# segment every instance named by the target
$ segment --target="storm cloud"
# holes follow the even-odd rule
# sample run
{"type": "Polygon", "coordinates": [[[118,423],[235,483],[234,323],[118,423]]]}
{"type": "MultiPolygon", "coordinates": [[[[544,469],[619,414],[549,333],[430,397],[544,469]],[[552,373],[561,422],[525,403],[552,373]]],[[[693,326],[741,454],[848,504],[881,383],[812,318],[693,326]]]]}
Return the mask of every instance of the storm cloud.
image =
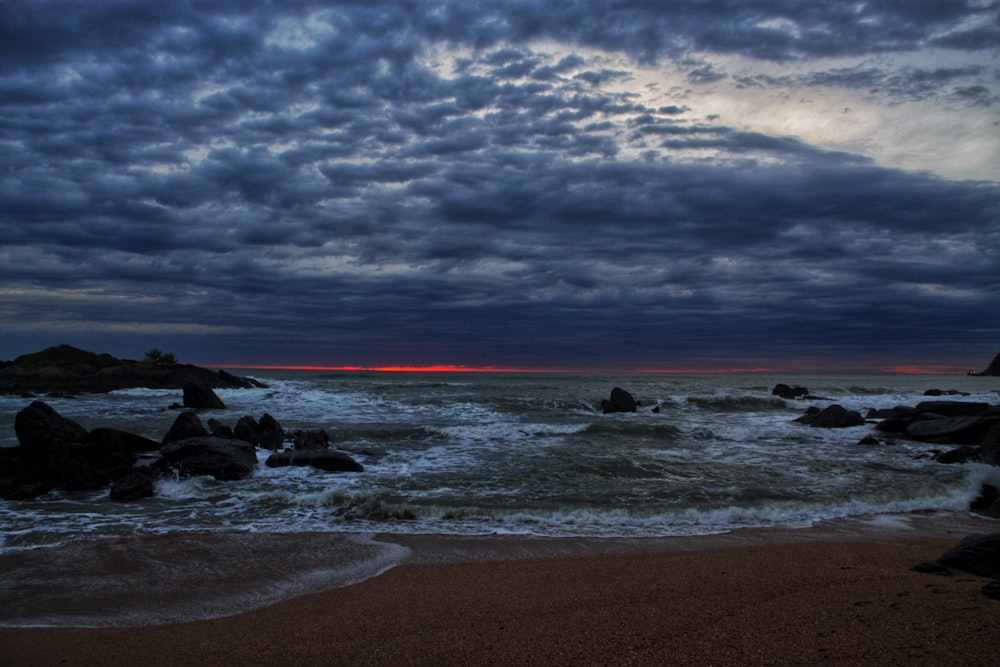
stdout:
{"type": "Polygon", "coordinates": [[[453,365],[543,368],[888,368],[920,362],[981,366],[1000,346],[1000,10],[993,2],[806,3],[774,2],[502,2],[290,3],[6,2],[0,9],[0,358],[63,342],[125,355],[159,346],[184,360],[218,364],[453,365]]]}

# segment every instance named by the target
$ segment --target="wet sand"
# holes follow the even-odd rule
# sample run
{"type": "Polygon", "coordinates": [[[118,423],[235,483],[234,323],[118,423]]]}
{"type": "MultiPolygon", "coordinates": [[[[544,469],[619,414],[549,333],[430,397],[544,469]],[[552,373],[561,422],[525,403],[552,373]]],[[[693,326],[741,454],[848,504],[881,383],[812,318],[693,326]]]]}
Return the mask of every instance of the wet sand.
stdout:
{"type": "Polygon", "coordinates": [[[759,664],[995,665],[1000,637],[1000,602],[979,593],[987,579],[959,572],[949,577],[911,572],[912,565],[935,559],[969,532],[997,532],[997,523],[972,521],[950,528],[948,521],[923,528],[874,526],[820,531],[765,531],[732,536],[626,542],[611,551],[586,542],[537,542],[483,538],[463,540],[408,539],[414,557],[379,575],[353,585],[301,596],[241,614],[213,619],[136,628],[0,628],[0,654],[4,665],[283,665],[736,665],[759,664]]]}

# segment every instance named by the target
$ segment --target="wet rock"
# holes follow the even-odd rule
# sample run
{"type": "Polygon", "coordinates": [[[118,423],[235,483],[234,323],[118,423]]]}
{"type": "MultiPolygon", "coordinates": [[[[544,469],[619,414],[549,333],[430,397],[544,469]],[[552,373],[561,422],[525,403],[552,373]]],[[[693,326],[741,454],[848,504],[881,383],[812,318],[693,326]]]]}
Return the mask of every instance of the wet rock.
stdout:
{"type": "Polygon", "coordinates": [[[225,405],[223,402],[211,388],[205,385],[192,383],[186,383],[183,387],[183,403],[184,407],[192,409],[225,409],[225,405]]]}
{"type": "Polygon", "coordinates": [[[88,435],[88,442],[94,445],[108,449],[136,453],[142,453],[155,452],[161,447],[161,443],[142,436],[114,429],[101,427],[90,431],[88,435]]]}
{"type": "Polygon", "coordinates": [[[309,466],[326,471],[335,472],[364,472],[364,467],[347,454],[338,450],[324,449],[322,450],[287,450],[271,454],[264,463],[270,467],[299,466],[309,466]]]}
{"type": "Polygon", "coordinates": [[[269,450],[277,450],[282,447],[284,440],[284,431],[276,419],[269,414],[265,413],[258,422],[253,416],[248,415],[241,417],[238,421],[234,430],[234,437],[269,450]]]}
{"type": "Polygon", "coordinates": [[[604,414],[623,412],[636,412],[637,403],[630,393],[618,387],[616,387],[611,390],[610,399],[602,400],[601,407],[604,414]]]}
{"type": "Polygon", "coordinates": [[[155,492],[155,484],[147,469],[141,469],[133,468],[123,477],[114,483],[110,492],[110,499],[119,502],[128,502],[154,496],[155,492]]]}
{"type": "Polygon", "coordinates": [[[211,435],[215,437],[231,439],[235,437],[233,429],[227,425],[214,418],[209,418],[207,426],[211,435]]]}
{"type": "Polygon", "coordinates": [[[192,412],[182,412],[175,420],[173,424],[161,441],[163,445],[181,440],[198,437],[202,437],[210,435],[196,413],[192,412]]]}
{"type": "Polygon", "coordinates": [[[324,429],[312,430],[300,430],[296,429],[292,434],[293,445],[295,450],[321,450],[329,447],[330,439],[324,429]]]}
{"type": "Polygon", "coordinates": [[[963,539],[954,547],[943,554],[936,562],[946,567],[962,570],[980,576],[995,578],[1000,577],[1000,533],[970,535],[963,539]]]}
{"type": "Polygon", "coordinates": [[[806,387],[796,386],[793,387],[787,384],[779,383],[774,386],[771,392],[772,394],[785,399],[795,399],[806,396],[810,393],[806,387]]]}
{"type": "Polygon", "coordinates": [[[810,411],[793,421],[813,427],[826,428],[843,428],[863,425],[866,420],[856,411],[850,411],[839,405],[835,404],[817,412],[810,411]]]}
{"type": "Polygon", "coordinates": [[[254,446],[247,442],[206,436],[185,439],[171,442],[160,449],[161,459],[156,465],[159,469],[172,470],[185,477],[207,475],[221,481],[237,480],[246,478],[252,475],[257,459],[254,446]]]}

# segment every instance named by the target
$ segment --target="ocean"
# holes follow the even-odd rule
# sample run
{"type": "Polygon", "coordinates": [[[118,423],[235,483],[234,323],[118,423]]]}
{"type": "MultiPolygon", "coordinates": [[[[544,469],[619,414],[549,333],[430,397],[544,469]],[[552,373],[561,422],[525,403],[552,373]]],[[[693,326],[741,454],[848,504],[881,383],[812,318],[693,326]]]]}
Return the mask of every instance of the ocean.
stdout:
{"type": "MultiPolygon", "coordinates": [[[[955,400],[998,402],[998,378],[901,375],[739,375],[351,372],[250,370],[243,373],[269,384],[265,389],[218,390],[228,409],[202,413],[233,426],[242,415],[272,414],[286,430],[324,428],[334,444],[364,464],[364,473],[330,473],[308,468],[267,468],[263,449],[253,478],[223,483],[207,477],[160,480],[154,498],[130,503],[111,502],[107,492],[53,493],[32,501],[0,501],[0,553],[69,543],[76,540],[200,531],[248,531],[256,533],[324,532],[347,534],[523,535],[541,537],[654,537],[721,533],[747,527],[803,527],[829,519],[925,511],[963,512],[984,481],[1000,485],[998,469],[982,465],[941,465],[929,457],[940,446],[899,440],[876,446],[858,444],[874,424],[842,429],[812,428],[792,422],[809,406],[841,405],[858,411],[919,403],[929,387],[970,393],[955,400]],[[636,413],[602,414],[599,405],[615,386],[628,390],[641,403],[636,413]],[[770,395],[776,382],[805,386],[816,399],[786,400],[770,395]]],[[[180,400],[179,391],[136,389],[47,400],[57,411],[89,428],[113,427],[160,440],[178,413],[167,406],[180,400]]],[[[0,396],[0,446],[15,446],[14,417],[30,400],[0,396]]]]}

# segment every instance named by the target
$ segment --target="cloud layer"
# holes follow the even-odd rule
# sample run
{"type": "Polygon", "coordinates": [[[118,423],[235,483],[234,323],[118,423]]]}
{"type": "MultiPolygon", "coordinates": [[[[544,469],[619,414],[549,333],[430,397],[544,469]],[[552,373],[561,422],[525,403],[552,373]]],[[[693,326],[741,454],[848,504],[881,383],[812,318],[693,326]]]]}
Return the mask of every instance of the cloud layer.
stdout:
{"type": "Polygon", "coordinates": [[[113,352],[168,348],[184,359],[217,363],[450,364],[559,368],[822,366],[989,360],[1000,343],[1000,60],[1000,10],[995,3],[804,3],[776,2],[361,3],[105,3],[15,2],[0,4],[0,290],[0,356],[14,356],[50,342],[71,342],[113,352]]]}

